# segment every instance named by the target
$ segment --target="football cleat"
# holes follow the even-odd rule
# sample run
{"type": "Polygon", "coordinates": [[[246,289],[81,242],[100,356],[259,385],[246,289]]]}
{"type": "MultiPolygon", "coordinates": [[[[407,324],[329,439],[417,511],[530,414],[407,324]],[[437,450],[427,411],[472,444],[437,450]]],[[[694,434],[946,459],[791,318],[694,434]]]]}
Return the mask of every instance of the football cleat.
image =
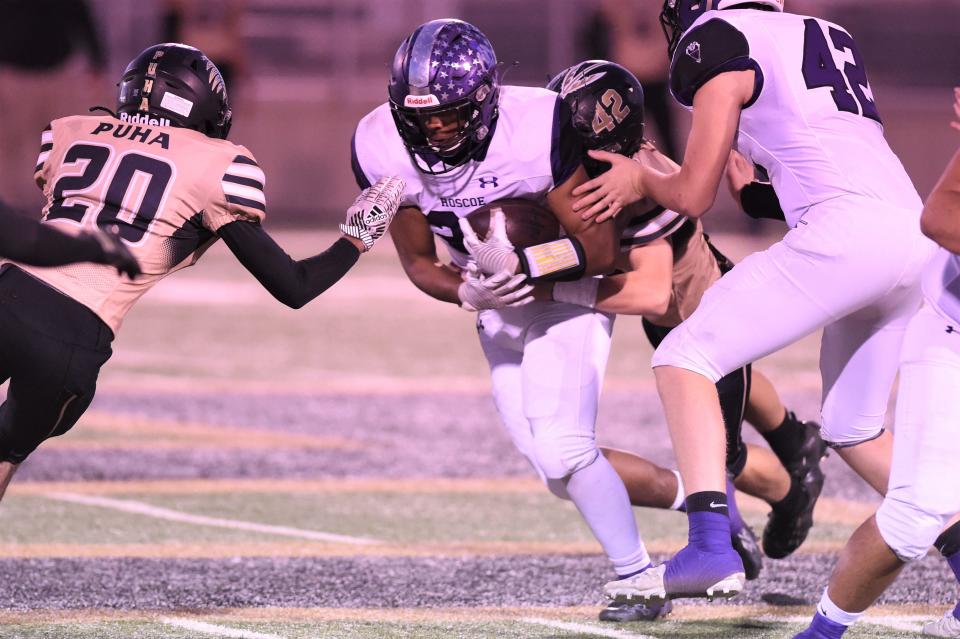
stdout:
{"type": "MultiPolygon", "coordinates": [[[[794,455],[787,459],[782,459],[781,462],[789,473],[798,477],[802,477],[815,467],[819,467],[821,460],[828,456],[828,446],[820,436],[820,425],[813,421],[800,421],[806,432],[803,444],[796,450],[794,455]]],[[[795,415],[791,412],[790,416],[795,420],[795,415]]]]}
{"type": "Polygon", "coordinates": [[[717,597],[730,598],[737,595],[743,590],[746,577],[742,561],[736,552],[731,548],[718,552],[706,552],[689,545],[682,549],[665,564],[666,568],[663,573],[663,584],[668,598],[705,598],[712,600],[717,597]]]}
{"type": "Polygon", "coordinates": [[[650,605],[663,604],[667,599],[663,578],[666,564],[662,564],[647,569],[640,573],[629,577],[608,582],[604,587],[604,594],[613,601],[630,604],[635,603],[644,603],[650,605]]]}
{"type": "Polygon", "coordinates": [[[743,563],[745,576],[747,580],[753,580],[758,578],[762,568],[763,558],[763,554],[753,530],[749,526],[745,525],[735,531],[731,531],[731,541],[734,549],[740,557],[743,563]]]}
{"type": "Polygon", "coordinates": [[[672,610],[672,603],[668,600],[659,604],[612,602],[599,613],[599,620],[607,622],[625,622],[652,621],[667,616],[672,610]]]}
{"type": "Polygon", "coordinates": [[[807,537],[813,523],[813,512],[823,486],[824,476],[817,462],[800,479],[803,498],[791,509],[781,509],[775,505],[771,510],[762,535],[763,552],[770,558],[779,559],[787,557],[800,547],[807,537]]]}
{"type": "Polygon", "coordinates": [[[922,635],[927,636],[956,638],[960,638],[960,621],[954,616],[953,611],[948,611],[945,615],[936,621],[925,623],[922,631],[922,635]]]}

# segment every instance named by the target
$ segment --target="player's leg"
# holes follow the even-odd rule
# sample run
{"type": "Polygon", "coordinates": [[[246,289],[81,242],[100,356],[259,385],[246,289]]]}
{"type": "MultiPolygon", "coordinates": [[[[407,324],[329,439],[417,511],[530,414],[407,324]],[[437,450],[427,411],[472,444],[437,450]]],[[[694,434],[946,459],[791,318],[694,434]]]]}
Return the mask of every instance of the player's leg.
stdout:
{"type": "MultiPolygon", "coordinates": [[[[956,515],[953,522],[937,539],[934,545],[946,560],[956,579],[960,582],[960,523],[956,515]]],[[[960,638],[960,600],[953,609],[947,611],[939,620],[924,624],[924,634],[931,636],[960,638]]]]}
{"type": "Polygon", "coordinates": [[[606,458],[600,453],[595,440],[595,424],[602,381],[608,355],[612,321],[610,316],[563,304],[553,304],[550,309],[537,317],[528,326],[521,368],[524,412],[532,428],[534,454],[537,464],[547,478],[563,482],[570,497],[603,547],[619,575],[641,571],[649,565],[649,556],[639,538],[628,495],[622,481],[606,458]]]}
{"type": "Polygon", "coordinates": [[[838,637],[883,591],[895,578],[904,563],[924,556],[950,518],[960,510],[960,474],[956,468],[956,460],[960,454],[960,439],[956,435],[956,425],[960,417],[954,398],[960,385],[960,336],[946,332],[946,322],[927,306],[911,322],[904,344],[895,422],[897,433],[888,491],[877,513],[861,526],[849,540],[832,575],[811,628],[800,637],[838,637]]]}
{"type": "Polygon", "coordinates": [[[632,506],[679,510],[683,507],[684,496],[678,472],[658,466],[650,461],[631,452],[602,446],[601,451],[621,478],[626,488],[632,506]]]}
{"type": "Polygon", "coordinates": [[[754,367],[752,372],[751,391],[745,414],[745,418],[762,436],[788,472],[794,475],[803,476],[820,465],[820,460],[825,456],[827,448],[820,436],[820,426],[817,422],[800,420],[794,413],[786,408],[771,381],[754,367]]]}

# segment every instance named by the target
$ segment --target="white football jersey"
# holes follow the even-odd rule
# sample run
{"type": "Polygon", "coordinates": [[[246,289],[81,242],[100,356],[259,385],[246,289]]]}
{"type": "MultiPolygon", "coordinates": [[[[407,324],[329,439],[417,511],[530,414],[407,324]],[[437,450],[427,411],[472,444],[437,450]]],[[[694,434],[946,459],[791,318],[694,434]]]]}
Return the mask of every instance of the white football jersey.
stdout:
{"type": "Polygon", "coordinates": [[[736,144],[740,152],[767,170],[780,200],[789,226],[793,227],[810,207],[835,198],[850,196],[882,201],[893,206],[919,210],[923,204],[897,156],[889,148],[859,50],[850,34],[840,26],[812,17],[750,9],[706,11],[681,38],[671,65],[671,89],[678,102],[691,109],[696,90],[723,71],[756,70],[755,96],[742,110],[736,144]]]}
{"type": "Polygon", "coordinates": [[[925,268],[922,287],[925,299],[938,313],[947,319],[960,323],[960,256],[940,247],[925,268]]]}
{"type": "Polygon", "coordinates": [[[545,89],[502,85],[499,104],[499,114],[486,150],[462,166],[444,174],[434,175],[423,173],[416,167],[398,133],[388,103],[381,105],[361,120],[354,135],[352,164],[357,183],[362,189],[384,176],[397,175],[405,181],[406,187],[401,206],[417,206],[426,217],[435,235],[445,241],[455,264],[465,268],[468,258],[458,220],[480,207],[503,198],[526,198],[542,203],[547,193],[567,180],[580,165],[581,147],[575,131],[569,123],[569,112],[557,93],[545,89]]]}

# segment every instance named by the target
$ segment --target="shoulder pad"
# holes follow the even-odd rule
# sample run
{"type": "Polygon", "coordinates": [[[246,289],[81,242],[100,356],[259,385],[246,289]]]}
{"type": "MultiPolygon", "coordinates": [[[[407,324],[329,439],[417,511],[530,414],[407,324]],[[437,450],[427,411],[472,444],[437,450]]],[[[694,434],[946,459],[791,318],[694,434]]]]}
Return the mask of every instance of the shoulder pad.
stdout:
{"type": "Polygon", "coordinates": [[[687,107],[692,107],[694,97],[698,89],[720,73],[753,69],[757,72],[757,84],[751,103],[756,100],[762,87],[762,74],[759,66],[750,56],[750,48],[746,36],[732,24],[719,18],[713,18],[693,27],[680,40],[671,63],[670,78],[671,91],[678,102],[687,107]]]}

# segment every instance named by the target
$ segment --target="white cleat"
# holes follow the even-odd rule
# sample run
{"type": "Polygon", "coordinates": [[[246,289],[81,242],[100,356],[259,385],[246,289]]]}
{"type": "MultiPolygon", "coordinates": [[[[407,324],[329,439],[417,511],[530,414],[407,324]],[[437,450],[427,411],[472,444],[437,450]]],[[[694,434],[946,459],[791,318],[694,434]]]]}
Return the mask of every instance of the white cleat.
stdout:
{"type": "Polygon", "coordinates": [[[628,578],[608,582],[604,587],[604,593],[609,599],[619,602],[635,603],[640,602],[655,604],[664,602],[667,598],[663,578],[666,565],[662,564],[648,569],[641,573],[628,578]]]}
{"type": "Polygon", "coordinates": [[[718,597],[728,599],[737,595],[744,589],[746,579],[744,573],[735,573],[735,574],[707,588],[706,593],[708,601],[712,601],[718,597]]]}
{"type": "Polygon", "coordinates": [[[922,635],[929,636],[955,638],[960,638],[960,620],[953,616],[953,611],[948,611],[943,617],[935,621],[924,624],[922,635]]]}

